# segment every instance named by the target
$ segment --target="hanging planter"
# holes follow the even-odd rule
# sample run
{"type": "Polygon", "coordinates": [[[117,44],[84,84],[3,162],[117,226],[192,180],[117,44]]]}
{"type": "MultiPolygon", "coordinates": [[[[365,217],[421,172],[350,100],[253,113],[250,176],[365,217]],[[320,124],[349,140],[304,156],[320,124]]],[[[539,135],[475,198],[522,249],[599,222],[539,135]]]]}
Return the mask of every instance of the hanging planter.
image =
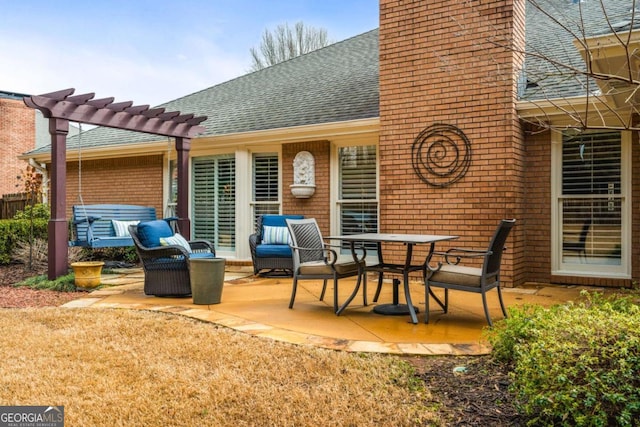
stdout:
{"type": "Polygon", "coordinates": [[[77,288],[84,289],[92,289],[100,285],[101,281],[101,272],[105,262],[99,261],[87,261],[83,262],[78,262],[70,263],[75,275],[75,284],[77,288]]]}

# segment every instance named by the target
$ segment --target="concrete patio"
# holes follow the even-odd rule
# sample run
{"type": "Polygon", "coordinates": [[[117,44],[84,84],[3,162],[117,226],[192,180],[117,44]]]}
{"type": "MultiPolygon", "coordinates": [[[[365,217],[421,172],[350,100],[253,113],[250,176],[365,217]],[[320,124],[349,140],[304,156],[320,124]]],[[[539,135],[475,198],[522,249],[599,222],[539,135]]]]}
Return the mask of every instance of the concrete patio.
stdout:
{"type": "MultiPolygon", "coordinates": [[[[332,312],[332,284],[328,285],[325,301],[318,301],[322,285],[321,281],[300,281],[294,309],[288,309],[292,278],[267,278],[254,276],[250,267],[228,266],[225,275],[225,283],[220,304],[206,305],[195,305],[191,298],[163,298],[148,296],[143,293],[144,274],[141,269],[128,269],[114,270],[114,274],[103,274],[102,282],[104,286],[64,305],[69,308],[111,308],[159,311],[191,317],[233,329],[247,334],[295,344],[315,346],[334,350],[412,355],[476,355],[489,353],[490,348],[482,334],[487,325],[484,315],[480,295],[454,291],[450,292],[450,312],[444,315],[435,302],[431,304],[431,319],[429,324],[424,324],[424,289],[418,280],[412,283],[412,296],[414,304],[420,311],[418,324],[412,324],[408,315],[396,316],[380,315],[372,312],[376,281],[374,276],[370,276],[368,282],[368,306],[363,306],[361,292],[339,317],[332,312]]],[[[525,304],[538,304],[546,306],[577,299],[583,287],[530,284],[522,287],[502,289],[506,307],[525,304]]],[[[493,321],[502,319],[496,291],[487,294],[493,321]]],[[[339,288],[342,302],[351,292],[355,284],[354,279],[341,279],[339,288]]],[[[383,287],[378,303],[387,303],[392,301],[392,286],[390,282],[383,287]]],[[[400,289],[400,302],[404,302],[404,295],[400,289]]]]}

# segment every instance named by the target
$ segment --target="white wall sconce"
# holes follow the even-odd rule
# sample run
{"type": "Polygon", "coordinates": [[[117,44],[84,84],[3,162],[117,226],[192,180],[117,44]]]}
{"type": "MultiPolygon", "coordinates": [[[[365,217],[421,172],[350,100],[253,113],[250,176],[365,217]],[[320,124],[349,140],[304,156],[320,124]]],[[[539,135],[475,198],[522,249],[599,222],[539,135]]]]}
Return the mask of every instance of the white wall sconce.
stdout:
{"type": "Polygon", "coordinates": [[[297,198],[310,198],[315,192],[315,160],[312,154],[307,151],[300,151],[295,157],[293,161],[293,171],[294,183],[290,187],[292,195],[297,198]]]}

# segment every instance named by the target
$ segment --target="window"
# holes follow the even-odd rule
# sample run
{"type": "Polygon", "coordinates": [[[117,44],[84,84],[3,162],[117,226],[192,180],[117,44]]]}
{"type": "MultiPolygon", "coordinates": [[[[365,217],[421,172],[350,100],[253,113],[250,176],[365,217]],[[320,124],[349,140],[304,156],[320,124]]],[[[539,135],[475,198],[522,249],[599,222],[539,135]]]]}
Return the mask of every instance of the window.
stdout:
{"type": "Polygon", "coordinates": [[[254,224],[254,230],[256,222],[258,216],[266,214],[279,214],[280,210],[279,191],[279,174],[278,155],[275,153],[262,153],[253,155],[252,164],[253,171],[252,196],[252,200],[254,224]]]}
{"type": "Polygon", "coordinates": [[[353,146],[339,148],[339,181],[338,198],[340,234],[374,233],[378,231],[378,218],[376,148],[373,144],[368,146],[353,146]]]}
{"type": "Polygon", "coordinates": [[[235,251],[235,158],[231,154],[211,157],[193,159],[193,233],[195,238],[207,239],[213,242],[217,250],[224,251],[235,251]]]}
{"type": "Polygon", "coordinates": [[[601,276],[615,276],[625,274],[628,270],[627,254],[629,249],[625,236],[629,234],[627,221],[628,215],[628,199],[625,195],[626,188],[625,179],[628,175],[625,166],[625,145],[619,131],[609,132],[587,132],[580,134],[565,133],[562,138],[562,145],[555,150],[561,158],[561,173],[557,181],[558,188],[556,202],[558,225],[555,235],[556,255],[554,259],[556,267],[559,272],[591,274],[601,276]]]}

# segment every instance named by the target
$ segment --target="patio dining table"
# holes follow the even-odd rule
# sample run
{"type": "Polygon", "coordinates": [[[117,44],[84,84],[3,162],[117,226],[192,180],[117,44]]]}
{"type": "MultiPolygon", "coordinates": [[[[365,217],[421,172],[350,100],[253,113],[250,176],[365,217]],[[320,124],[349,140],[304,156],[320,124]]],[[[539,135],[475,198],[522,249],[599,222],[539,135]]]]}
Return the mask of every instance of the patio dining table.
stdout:
{"type": "MultiPolygon", "coordinates": [[[[393,315],[410,315],[412,323],[418,324],[417,315],[418,309],[412,304],[409,286],[409,273],[416,271],[422,272],[423,278],[426,273],[426,262],[429,254],[433,252],[437,242],[457,239],[460,236],[446,235],[406,234],[397,233],[363,233],[359,234],[329,236],[328,239],[349,242],[352,253],[355,257],[355,242],[370,243],[375,243],[377,247],[378,263],[364,266],[363,274],[369,271],[375,271],[383,274],[388,273],[401,274],[403,278],[403,284],[406,304],[400,304],[399,299],[399,290],[400,280],[393,278],[393,299],[391,303],[376,305],[373,310],[376,314],[393,315]],[[406,246],[405,261],[401,264],[385,262],[382,249],[383,243],[403,244],[406,246]],[[421,263],[412,264],[413,247],[418,244],[429,244],[429,252],[421,263]]],[[[357,294],[357,288],[345,303],[342,308],[346,307],[357,294]]]]}

